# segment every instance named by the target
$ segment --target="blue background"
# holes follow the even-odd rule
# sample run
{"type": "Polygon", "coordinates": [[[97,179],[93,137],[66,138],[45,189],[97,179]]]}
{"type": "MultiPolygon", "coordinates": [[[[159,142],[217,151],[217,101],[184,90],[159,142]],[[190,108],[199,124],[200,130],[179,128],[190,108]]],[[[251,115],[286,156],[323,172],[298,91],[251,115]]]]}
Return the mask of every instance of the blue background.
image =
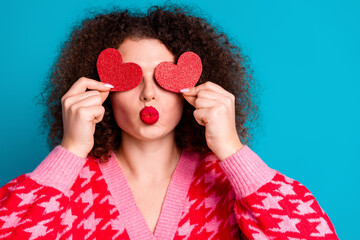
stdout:
{"type": "MultiPolygon", "coordinates": [[[[340,239],[353,239],[358,236],[359,196],[359,177],[360,121],[359,105],[360,101],[360,76],[359,72],[360,62],[360,19],[359,15],[360,5],[358,1],[326,1],[294,0],[252,1],[227,0],[217,1],[202,0],[198,1],[181,1],[198,10],[200,14],[229,35],[234,42],[240,45],[251,59],[255,72],[255,76],[263,87],[260,109],[263,117],[262,125],[257,129],[254,144],[249,146],[271,167],[277,169],[286,175],[299,181],[309,188],[332,220],[340,239]]],[[[46,138],[40,131],[41,106],[35,104],[35,98],[39,95],[43,81],[59,49],[60,43],[65,40],[74,22],[85,15],[84,9],[95,7],[107,7],[113,5],[144,8],[161,1],[93,1],[28,1],[22,0],[2,3],[0,18],[0,73],[2,89],[0,96],[1,111],[0,126],[1,137],[0,186],[19,175],[33,170],[49,152],[46,143],[46,138]]]]}

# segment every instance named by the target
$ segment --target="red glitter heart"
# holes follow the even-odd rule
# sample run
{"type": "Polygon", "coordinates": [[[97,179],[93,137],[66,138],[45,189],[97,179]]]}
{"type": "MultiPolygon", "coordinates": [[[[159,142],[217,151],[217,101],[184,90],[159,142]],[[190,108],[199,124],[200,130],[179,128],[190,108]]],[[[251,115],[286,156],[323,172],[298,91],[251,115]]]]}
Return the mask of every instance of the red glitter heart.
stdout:
{"type": "Polygon", "coordinates": [[[107,48],[100,53],[97,60],[97,68],[100,79],[102,82],[110,84],[114,86],[110,91],[127,91],[132,89],[139,85],[142,80],[143,75],[142,70],[140,66],[134,63],[127,63],[123,64],[122,56],[118,50],[113,48],[107,48]]]}
{"type": "Polygon", "coordinates": [[[202,71],[202,65],[200,57],[196,54],[192,52],[184,52],[179,58],[176,65],[170,62],[163,62],[158,65],[155,70],[155,77],[160,86],[169,91],[175,92],[179,92],[181,89],[193,87],[195,86],[201,75],[202,71]]]}

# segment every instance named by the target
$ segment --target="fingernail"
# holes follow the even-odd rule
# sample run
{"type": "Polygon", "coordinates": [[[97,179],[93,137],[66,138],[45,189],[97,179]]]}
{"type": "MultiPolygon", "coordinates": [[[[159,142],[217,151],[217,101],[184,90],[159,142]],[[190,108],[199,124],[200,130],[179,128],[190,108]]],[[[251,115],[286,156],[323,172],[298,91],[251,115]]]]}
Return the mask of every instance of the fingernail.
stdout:
{"type": "Polygon", "coordinates": [[[185,92],[189,92],[191,90],[188,88],[184,88],[186,89],[181,89],[180,92],[185,93],[185,92]]]}
{"type": "Polygon", "coordinates": [[[103,85],[110,88],[114,88],[114,86],[110,84],[106,83],[106,84],[103,85]]]}

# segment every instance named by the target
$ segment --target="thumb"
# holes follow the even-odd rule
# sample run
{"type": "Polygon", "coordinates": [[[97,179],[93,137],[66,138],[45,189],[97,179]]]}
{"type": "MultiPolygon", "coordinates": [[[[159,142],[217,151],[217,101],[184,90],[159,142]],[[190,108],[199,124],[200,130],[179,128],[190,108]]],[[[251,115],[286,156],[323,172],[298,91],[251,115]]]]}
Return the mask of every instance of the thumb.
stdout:
{"type": "Polygon", "coordinates": [[[111,91],[100,91],[100,95],[102,99],[102,103],[105,101],[108,96],[110,92],[111,91]]]}
{"type": "Polygon", "coordinates": [[[184,95],[183,96],[188,103],[195,107],[195,101],[197,97],[184,95]]]}
{"type": "Polygon", "coordinates": [[[186,89],[188,91],[182,92],[183,94],[183,96],[187,102],[190,102],[188,103],[195,107],[195,101],[197,98],[197,92],[195,87],[192,88],[186,89]]]}

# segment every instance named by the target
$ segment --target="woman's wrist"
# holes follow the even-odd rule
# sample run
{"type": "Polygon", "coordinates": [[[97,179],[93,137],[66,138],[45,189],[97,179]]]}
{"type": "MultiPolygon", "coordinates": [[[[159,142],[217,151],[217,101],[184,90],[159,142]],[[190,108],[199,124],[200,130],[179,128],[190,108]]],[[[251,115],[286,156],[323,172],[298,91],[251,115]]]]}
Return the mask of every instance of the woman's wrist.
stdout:
{"type": "Polygon", "coordinates": [[[243,145],[240,140],[236,141],[232,142],[234,143],[228,144],[224,144],[224,146],[220,147],[218,151],[214,154],[222,161],[223,161],[239,151],[243,148],[243,145]]]}
{"type": "Polygon", "coordinates": [[[61,147],[63,147],[63,148],[77,156],[82,158],[86,158],[88,154],[88,152],[87,152],[82,149],[78,147],[74,147],[73,145],[68,143],[68,142],[63,140],[61,143],[61,147]]]}

